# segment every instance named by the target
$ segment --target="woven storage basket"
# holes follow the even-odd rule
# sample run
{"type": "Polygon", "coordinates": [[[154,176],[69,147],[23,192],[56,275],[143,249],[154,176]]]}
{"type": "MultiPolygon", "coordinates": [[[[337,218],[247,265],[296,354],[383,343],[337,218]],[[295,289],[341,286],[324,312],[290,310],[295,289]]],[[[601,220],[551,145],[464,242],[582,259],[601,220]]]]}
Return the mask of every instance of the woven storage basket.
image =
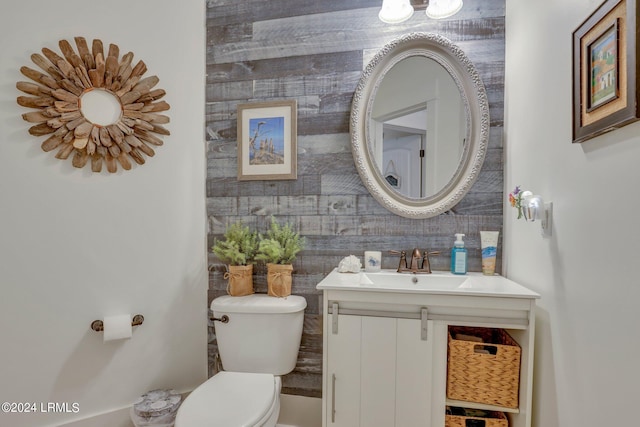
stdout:
{"type": "Polygon", "coordinates": [[[502,329],[462,327],[450,327],[449,332],[447,386],[447,397],[451,399],[481,403],[513,408],[518,408],[518,396],[521,350],[517,342],[502,329]],[[454,338],[459,334],[483,338],[482,343],[454,338]],[[476,350],[487,351],[492,354],[484,354],[476,350]]]}
{"type": "Polygon", "coordinates": [[[452,408],[454,409],[458,409],[458,411],[451,411],[448,406],[445,418],[445,427],[508,427],[508,420],[503,412],[492,411],[488,411],[482,416],[475,416],[471,413],[463,415],[452,415],[456,413],[463,413],[468,412],[461,408],[452,408]]]}

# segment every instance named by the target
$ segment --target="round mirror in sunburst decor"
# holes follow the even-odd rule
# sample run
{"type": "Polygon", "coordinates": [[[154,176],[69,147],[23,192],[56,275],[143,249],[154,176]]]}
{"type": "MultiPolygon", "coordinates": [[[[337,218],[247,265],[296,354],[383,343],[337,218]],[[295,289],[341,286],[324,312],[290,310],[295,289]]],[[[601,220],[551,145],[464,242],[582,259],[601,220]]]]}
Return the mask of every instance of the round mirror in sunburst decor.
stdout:
{"type": "Polygon", "coordinates": [[[74,37],[77,52],[67,40],[60,40],[59,45],[62,56],[45,47],[40,54],[31,54],[31,59],[43,72],[24,66],[19,71],[32,82],[19,81],[16,86],[21,91],[29,95],[17,97],[18,105],[36,110],[22,114],[23,120],[33,124],[28,132],[35,136],[47,136],[40,147],[46,152],[57,150],[55,158],[66,160],[73,154],[72,163],[74,167],[83,168],[90,161],[92,172],[101,172],[104,163],[108,172],[115,173],[118,169],[118,163],[125,171],[132,168],[131,160],[140,165],[145,164],[145,156],[151,157],[156,153],[152,147],[163,145],[160,135],[170,135],[169,130],[162,126],[169,122],[169,117],[161,112],[169,110],[169,103],[160,100],[167,93],[162,89],[154,88],[160,80],[157,76],[143,77],[147,69],[146,64],[140,60],[134,65],[132,51],[120,57],[119,47],[111,43],[105,56],[102,40],[94,39],[90,50],[85,37],[74,37]]]}

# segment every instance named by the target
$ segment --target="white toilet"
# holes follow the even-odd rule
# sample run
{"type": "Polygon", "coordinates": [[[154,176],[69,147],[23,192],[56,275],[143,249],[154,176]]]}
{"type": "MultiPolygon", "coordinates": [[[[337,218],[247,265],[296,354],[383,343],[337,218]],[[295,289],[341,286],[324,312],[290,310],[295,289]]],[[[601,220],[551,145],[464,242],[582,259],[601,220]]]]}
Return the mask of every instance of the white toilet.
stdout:
{"type": "Polygon", "coordinates": [[[228,323],[215,320],[215,329],[220,356],[224,370],[215,375],[194,390],[181,405],[175,420],[175,427],[272,427],[276,425],[280,408],[281,375],[291,372],[296,364],[302,332],[306,300],[300,296],[289,296],[285,298],[272,297],[265,294],[254,294],[241,297],[221,296],[212,301],[211,308],[216,319],[228,316],[228,323]]]}

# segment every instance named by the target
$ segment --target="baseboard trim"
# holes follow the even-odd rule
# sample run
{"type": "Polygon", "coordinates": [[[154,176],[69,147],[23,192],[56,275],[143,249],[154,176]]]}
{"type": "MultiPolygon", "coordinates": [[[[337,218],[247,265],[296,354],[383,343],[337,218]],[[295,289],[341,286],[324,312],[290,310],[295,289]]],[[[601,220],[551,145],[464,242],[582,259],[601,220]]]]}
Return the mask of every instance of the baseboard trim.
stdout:
{"type": "MultiPolygon", "coordinates": [[[[283,394],[281,396],[281,404],[280,415],[278,423],[286,426],[305,427],[321,427],[322,419],[321,413],[322,401],[320,398],[283,394]]],[[[134,427],[130,417],[130,405],[122,408],[98,414],[56,426],[57,427],[134,427]]]]}
{"type": "Polygon", "coordinates": [[[122,408],[84,418],[57,426],[58,427],[134,427],[130,417],[130,406],[122,408]]]}

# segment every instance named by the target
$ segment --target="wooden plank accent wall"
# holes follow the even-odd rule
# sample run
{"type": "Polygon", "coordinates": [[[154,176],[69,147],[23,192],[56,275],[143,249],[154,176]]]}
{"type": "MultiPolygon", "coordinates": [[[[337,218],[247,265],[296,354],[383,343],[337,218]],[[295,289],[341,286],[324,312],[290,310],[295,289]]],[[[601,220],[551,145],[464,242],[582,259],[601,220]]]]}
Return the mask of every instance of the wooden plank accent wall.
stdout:
{"type": "MultiPolygon", "coordinates": [[[[206,104],[208,247],[224,233],[226,226],[238,220],[261,231],[266,230],[272,214],[281,222],[291,222],[307,240],[307,246],[294,263],[293,293],[307,298],[303,339],[296,370],[283,378],[284,392],[310,396],[321,396],[322,338],[321,295],[314,286],[348,254],[362,256],[364,249],[381,250],[423,248],[441,251],[443,255],[432,258],[432,268],[439,270],[449,269],[449,252],[457,232],[465,233],[471,271],[481,271],[479,230],[502,230],[503,200],[503,142],[502,137],[504,86],[505,0],[465,0],[463,11],[451,18],[440,21],[429,20],[420,10],[410,20],[398,25],[383,24],[377,17],[382,0],[324,0],[312,2],[297,0],[207,0],[207,53],[206,104]],[[368,194],[357,173],[351,153],[349,134],[349,115],[353,94],[362,70],[375,52],[395,37],[414,31],[435,32],[448,38],[460,46],[477,67],[488,92],[491,122],[489,151],[478,180],[466,197],[451,211],[431,219],[411,220],[394,215],[383,208],[368,194]],[[236,107],[241,103],[295,98],[298,103],[298,179],[290,181],[237,181],[236,107]]],[[[209,260],[210,279],[209,300],[225,293],[224,266],[210,253],[209,260]]],[[[210,374],[214,373],[214,356],[217,351],[214,327],[210,324],[209,332],[210,374]]],[[[258,265],[255,274],[256,292],[266,292],[266,270],[258,265]]],[[[382,268],[396,268],[398,259],[385,253],[382,268]]]]}

